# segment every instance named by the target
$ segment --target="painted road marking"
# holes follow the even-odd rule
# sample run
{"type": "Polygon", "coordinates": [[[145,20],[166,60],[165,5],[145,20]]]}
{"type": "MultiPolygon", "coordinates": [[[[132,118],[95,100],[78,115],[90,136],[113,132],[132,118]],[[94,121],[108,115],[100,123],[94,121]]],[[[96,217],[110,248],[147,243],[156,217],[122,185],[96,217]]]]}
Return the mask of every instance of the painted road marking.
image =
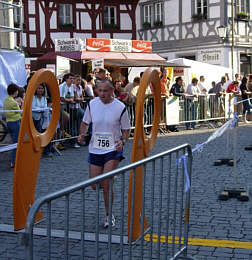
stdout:
{"type": "MultiPolygon", "coordinates": [[[[188,238],[188,245],[199,246],[219,247],[237,248],[244,249],[252,249],[252,242],[248,242],[229,240],[222,240],[210,239],[192,238],[188,238]]],[[[158,235],[154,234],[152,236],[152,241],[156,243],[158,242],[158,235]]],[[[166,243],[166,236],[160,236],[160,242],[162,243],[166,243]]],[[[149,242],[150,240],[150,234],[146,234],[144,238],[145,240],[149,242]]],[[[173,238],[172,236],[168,236],[168,243],[172,243],[173,242],[173,238]]],[[[175,236],[175,244],[179,244],[180,242],[179,237],[175,236]]],[[[181,244],[185,243],[184,242],[184,238],[182,236],[181,240],[181,244]]]]}

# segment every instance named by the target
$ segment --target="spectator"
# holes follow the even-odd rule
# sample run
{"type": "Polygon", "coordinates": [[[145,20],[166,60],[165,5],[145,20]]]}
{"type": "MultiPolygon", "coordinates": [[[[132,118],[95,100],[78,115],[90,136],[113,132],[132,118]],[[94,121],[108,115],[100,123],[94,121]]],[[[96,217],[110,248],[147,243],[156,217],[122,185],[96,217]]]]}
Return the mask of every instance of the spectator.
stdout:
{"type": "MultiPolygon", "coordinates": [[[[73,83],[74,79],[74,75],[72,73],[68,73],[64,75],[63,80],[63,84],[62,82],[59,86],[60,94],[61,107],[60,122],[60,130],[62,137],[70,138],[72,136],[65,131],[65,130],[69,121],[70,117],[68,112],[67,111],[68,105],[74,102],[74,87],[73,83]]],[[[61,144],[60,144],[55,147],[60,150],[64,149],[63,145],[61,144]]]]}
{"type": "Polygon", "coordinates": [[[214,81],[213,80],[211,84],[212,86],[208,92],[208,94],[212,94],[215,92],[213,92],[216,86],[216,82],[214,81]]]}
{"type": "Polygon", "coordinates": [[[18,90],[18,94],[16,98],[15,99],[19,105],[20,109],[23,109],[25,94],[25,89],[23,87],[19,87],[18,90]]]}
{"type": "MultiPolygon", "coordinates": [[[[186,121],[195,121],[197,118],[198,97],[198,95],[202,93],[201,92],[200,89],[198,85],[198,80],[197,78],[193,78],[192,81],[192,83],[188,85],[186,93],[188,94],[187,98],[185,99],[186,105],[186,112],[185,110],[186,116],[186,121]]],[[[195,129],[195,122],[187,122],[186,125],[186,129],[188,130],[195,129]]]]}
{"type": "MultiPolygon", "coordinates": [[[[172,85],[170,92],[171,94],[178,97],[182,97],[186,96],[185,90],[184,89],[182,76],[181,78],[180,76],[176,78],[175,82],[176,83],[172,85]]],[[[167,127],[167,129],[173,132],[177,132],[179,131],[176,126],[177,125],[171,125],[167,127]]]]}
{"type": "Polygon", "coordinates": [[[228,87],[232,82],[229,77],[229,74],[227,73],[225,73],[226,80],[225,87],[224,85],[225,91],[226,91],[228,87]]]}
{"type": "MultiPolygon", "coordinates": [[[[7,124],[7,126],[11,136],[13,143],[17,143],[18,139],[20,124],[21,116],[21,112],[7,112],[5,113],[7,124]]],[[[19,88],[18,86],[14,84],[10,84],[7,89],[8,96],[5,98],[4,103],[4,110],[20,110],[20,108],[15,98],[18,94],[18,90],[19,88]]],[[[13,168],[15,167],[16,150],[15,148],[12,152],[11,159],[11,163],[10,167],[13,168]]]]}
{"type": "Polygon", "coordinates": [[[220,96],[225,93],[225,88],[224,86],[226,82],[226,77],[224,76],[222,77],[220,82],[216,84],[215,88],[213,90],[214,93],[220,96]]]}
{"type": "Polygon", "coordinates": [[[246,119],[246,115],[249,114],[249,115],[251,114],[250,110],[252,107],[250,101],[251,100],[248,100],[251,94],[252,93],[248,90],[247,83],[247,78],[245,77],[243,77],[240,87],[241,93],[242,93],[243,107],[243,120],[245,123],[249,123],[248,122],[246,119]]]}
{"type": "Polygon", "coordinates": [[[248,77],[248,89],[251,93],[252,91],[252,75],[251,73],[248,77]]]}
{"type": "Polygon", "coordinates": [[[42,127],[44,111],[43,109],[47,108],[47,100],[45,96],[45,86],[42,84],[40,84],[37,88],[34,95],[32,103],[32,109],[37,109],[35,110],[41,109],[41,111],[33,111],[32,114],[34,125],[38,132],[42,133],[42,127]]]}
{"type": "Polygon", "coordinates": [[[119,99],[120,99],[121,87],[122,83],[121,80],[115,80],[114,83],[114,96],[119,99]]]}
{"type": "Polygon", "coordinates": [[[96,80],[100,81],[99,80],[101,81],[105,79],[106,78],[107,70],[102,68],[100,68],[96,77],[96,80]]]}
{"type": "Polygon", "coordinates": [[[140,83],[140,77],[135,77],[133,81],[133,83],[128,83],[125,88],[125,97],[122,101],[127,104],[129,105],[135,103],[136,101],[137,94],[140,83]]]}
{"type": "MultiPolygon", "coordinates": [[[[34,125],[37,130],[37,131],[41,133],[45,131],[48,126],[48,123],[45,127],[45,124],[44,124],[46,120],[49,120],[49,115],[48,111],[43,110],[46,108],[47,108],[47,100],[45,95],[46,91],[46,88],[44,84],[40,84],[35,92],[32,103],[32,109],[37,109],[35,110],[41,109],[41,111],[33,111],[32,113],[34,125]]],[[[43,154],[47,156],[52,156],[51,149],[51,143],[49,143],[44,149],[43,154]]]]}
{"type": "MultiPolygon", "coordinates": [[[[76,118],[75,130],[74,134],[75,136],[79,135],[79,133],[80,125],[84,115],[84,111],[81,106],[81,105],[84,100],[83,94],[83,90],[81,84],[81,79],[80,75],[77,75],[76,74],[74,84],[75,82],[74,89],[74,101],[75,103],[72,108],[73,110],[73,120],[74,122],[76,118]]],[[[80,147],[76,141],[74,144],[75,149],[80,147]]]]}
{"type": "Polygon", "coordinates": [[[161,73],[162,72],[160,79],[161,91],[161,95],[164,95],[169,96],[169,90],[170,80],[167,76],[167,71],[166,69],[162,69],[161,73]]]}
{"type": "Polygon", "coordinates": [[[215,111],[215,115],[218,116],[224,116],[224,101],[222,97],[222,96],[225,92],[225,88],[226,78],[224,75],[221,79],[221,81],[215,85],[215,87],[213,89],[213,93],[217,94],[216,95],[213,103],[216,108],[215,111]],[[217,109],[218,107],[218,111],[217,109]]]}
{"type": "Polygon", "coordinates": [[[228,85],[228,86],[226,90],[226,93],[230,93],[239,94],[238,85],[239,87],[239,83],[238,81],[234,81],[232,82],[228,85]]]}
{"type": "Polygon", "coordinates": [[[99,68],[95,68],[93,71],[94,78],[96,79],[98,76],[99,68]]]}
{"type": "Polygon", "coordinates": [[[235,81],[238,81],[240,85],[241,81],[241,77],[237,72],[235,75],[235,81]]]}
{"type": "Polygon", "coordinates": [[[175,82],[176,83],[172,85],[171,90],[170,92],[175,96],[181,97],[186,96],[183,84],[182,76],[181,78],[180,76],[176,78],[175,82]]]}
{"type": "Polygon", "coordinates": [[[94,93],[93,88],[95,84],[94,80],[96,79],[94,78],[93,74],[88,74],[86,78],[87,82],[86,88],[85,89],[85,93],[88,94],[86,95],[92,99],[94,98],[94,93]]]}
{"type": "Polygon", "coordinates": [[[98,96],[97,85],[100,81],[104,80],[106,77],[107,70],[102,68],[101,67],[98,71],[97,73],[96,71],[95,82],[95,86],[94,84],[93,89],[95,96],[98,96]]]}
{"type": "Polygon", "coordinates": [[[198,86],[200,90],[201,94],[206,94],[207,92],[207,87],[205,85],[205,79],[203,75],[201,75],[200,78],[200,83],[199,81],[198,86]]]}
{"type": "Polygon", "coordinates": [[[84,79],[80,78],[80,85],[82,89],[82,94],[84,98],[85,95],[85,90],[87,85],[87,81],[84,79]]]}

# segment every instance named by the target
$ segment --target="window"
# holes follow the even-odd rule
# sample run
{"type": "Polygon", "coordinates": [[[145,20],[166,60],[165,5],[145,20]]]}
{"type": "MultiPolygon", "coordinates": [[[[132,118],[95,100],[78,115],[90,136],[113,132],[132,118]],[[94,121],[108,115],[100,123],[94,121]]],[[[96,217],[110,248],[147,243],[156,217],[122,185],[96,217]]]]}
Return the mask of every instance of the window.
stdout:
{"type": "Polygon", "coordinates": [[[144,5],[144,21],[142,22],[151,24],[151,18],[152,6],[150,5],[144,5]]]}
{"type": "Polygon", "coordinates": [[[239,13],[249,13],[249,1],[247,0],[236,0],[236,12],[239,13]]]}
{"type": "MultiPolygon", "coordinates": [[[[21,12],[21,8],[13,8],[14,25],[20,26],[19,25],[21,21],[21,17],[20,16],[21,12]]],[[[13,4],[19,4],[19,2],[17,2],[13,1],[13,4]]]]}
{"type": "Polygon", "coordinates": [[[201,15],[203,16],[201,17],[207,18],[208,8],[207,4],[207,0],[196,0],[196,14],[201,15]]]}
{"type": "Polygon", "coordinates": [[[115,25],[117,24],[116,15],[116,7],[112,6],[105,6],[104,9],[104,25],[115,25]]]}
{"type": "Polygon", "coordinates": [[[155,23],[160,22],[164,21],[163,20],[163,14],[162,16],[163,12],[163,5],[160,1],[159,3],[155,3],[155,23]]]}
{"type": "Polygon", "coordinates": [[[72,5],[70,4],[60,4],[59,7],[59,24],[62,25],[67,24],[71,24],[73,23],[72,14],[72,5]]]}

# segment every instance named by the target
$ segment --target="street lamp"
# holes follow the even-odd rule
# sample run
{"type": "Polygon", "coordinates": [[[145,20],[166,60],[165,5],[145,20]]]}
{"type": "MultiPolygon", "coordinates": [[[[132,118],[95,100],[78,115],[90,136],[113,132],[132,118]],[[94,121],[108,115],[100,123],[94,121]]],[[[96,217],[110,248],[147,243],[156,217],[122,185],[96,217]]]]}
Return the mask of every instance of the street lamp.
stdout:
{"type": "Polygon", "coordinates": [[[217,30],[219,37],[222,39],[223,43],[226,37],[227,29],[228,28],[223,25],[219,25],[221,26],[217,27],[217,30]]]}

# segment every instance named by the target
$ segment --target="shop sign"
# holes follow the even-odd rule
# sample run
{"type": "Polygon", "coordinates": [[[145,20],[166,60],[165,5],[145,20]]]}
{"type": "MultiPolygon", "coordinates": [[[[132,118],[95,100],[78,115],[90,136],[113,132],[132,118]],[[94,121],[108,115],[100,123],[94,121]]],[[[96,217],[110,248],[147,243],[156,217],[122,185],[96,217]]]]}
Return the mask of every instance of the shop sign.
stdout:
{"type": "Polygon", "coordinates": [[[131,52],[132,48],[132,41],[130,40],[115,39],[111,39],[111,51],[114,52],[131,52]]]}
{"type": "Polygon", "coordinates": [[[86,50],[88,51],[92,51],[113,52],[124,52],[131,53],[129,52],[144,53],[148,53],[152,52],[152,42],[150,41],[132,40],[116,39],[112,39],[86,38],[86,50]]]}
{"type": "Polygon", "coordinates": [[[86,50],[89,51],[94,51],[107,52],[111,51],[110,40],[111,39],[93,38],[86,38],[86,50]]]}
{"type": "Polygon", "coordinates": [[[58,52],[78,51],[80,51],[84,48],[84,44],[82,40],[78,38],[67,38],[65,39],[55,39],[55,51],[58,52]]]}
{"type": "Polygon", "coordinates": [[[173,73],[174,77],[183,76],[184,74],[184,68],[179,67],[175,67],[173,70],[173,73]]]}
{"type": "Polygon", "coordinates": [[[98,59],[96,60],[92,60],[92,71],[94,71],[94,69],[99,68],[104,68],[104,59],[98,59]]]}
{"type": "Polygon", "coordinates": [[[132,40],[132,52],[141,53],[151,53],[152,51],[152,42],[150,41],[134,40],[132,40]]]}
{"type": "Polygon", "coordinates": [[[223,51],[220,49],[215,49],[213,50],[209,50],[199,51],[198,54],[198,61],[207,63],[215,65],[221,65],[223,62],[223,51]]]}

